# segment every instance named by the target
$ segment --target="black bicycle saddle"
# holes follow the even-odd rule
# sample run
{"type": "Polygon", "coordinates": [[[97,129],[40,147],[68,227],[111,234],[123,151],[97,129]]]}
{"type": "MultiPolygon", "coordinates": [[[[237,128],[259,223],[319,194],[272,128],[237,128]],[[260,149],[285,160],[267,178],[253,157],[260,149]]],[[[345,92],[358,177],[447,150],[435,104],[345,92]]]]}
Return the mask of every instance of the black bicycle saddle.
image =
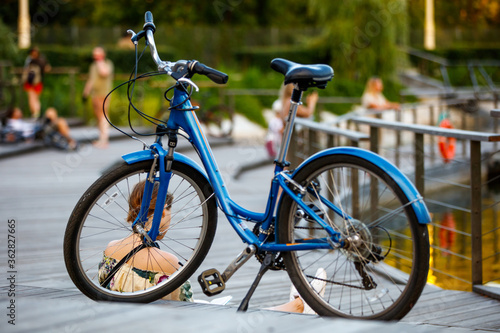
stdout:
{"type": "Polygon", "coordinates": [[[334,75],[334,71],[330,66],[322,64],[303,65],[281,58],[276,58],[271,61],[271,68],[285,76],[284,84],[294,83],[298,84],[300,90],[306,90],[310,87],[316,87],[324,89],[329,81],[331,80],[334,75]]]}

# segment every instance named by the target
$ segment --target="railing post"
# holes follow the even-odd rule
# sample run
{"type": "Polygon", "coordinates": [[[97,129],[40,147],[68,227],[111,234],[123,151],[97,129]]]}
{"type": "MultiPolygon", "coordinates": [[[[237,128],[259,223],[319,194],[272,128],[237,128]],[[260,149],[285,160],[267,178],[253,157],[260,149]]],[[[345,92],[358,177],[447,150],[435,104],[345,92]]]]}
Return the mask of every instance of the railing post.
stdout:
{"type": "MultiPolygon", "coordinates": [[[[395,159],[395,163],[398,168],[400,167],[400,148],[402,143],[401,138],[401,131],[396,131],[396,142],[395,159]]],[[[402,110],[396,112],[396,121],[401,122],[402,120],[402,110]]]]}
{"type": "MultiPolygon", "coordinates": [[[[352,212],[353,216],[359,216],[360,212],[360,206],[359,199],[360,195],[359,186],[359,176],[356,170],[353,170],[351,177],[352,202],[352,212]]],[[[358,147],[358,142],[354,140],[350,140],[350,144],[354,147],[358,147]]],[[[374,199],[372,197],[372,203],[374,199]]]]}
{"type": "MultiPolygon", "coordinates": [[[[435,148],[435,137],[436,136],[432,135],[430,137],[430,155],[432,163],[434,163],[436,154],[435,153],[436,149],[435,148]]],[[[430,121],[429,125],[434,126],[436,125],[435,120],[434,106],[432,105],[429,106],[429,111],[430,121]]]]}
{"type": "Polygon", "coordinates": [[[378,154],[379,150],[379,128],[372,126],[370,126],[370,150],[373,152],[378,154]]]}
{"type": "Polygon", "coordinates": [[[415,133],[415,147],[414,145],[415,151],[415,185],[420,194],[424,196],[424,183],[425,185],[424,176],[424,135],[420,133],[415,133]]]}
{"type": "MultiPolygon", "coordinates": [[[[493,117],[493,131],[494,133],[498,133],[498,117],[493,117]]],[[[494,96],[494,108],[497,109],[498,109],[498,95],[495,91],[494,96]]],[[[494,145],[494,149],[495,151],[498,150],[498,142],[495,142],[494,145]]]]}
{"type": "Polygon", "coordinates": [[[316,151],[315,147],[313,146],[316,144],[317,138],[317,134],[315,129],[309,128],[308,131],[308,156],[312,156],[316,151]]]}
{"type": "Polygon", "coordinates": [[[471,198],[471,235],[472,253],[471,258],[472,280],[472,285],[482,285],[483,281],[482,272],[482,214],[481,191],[481,141],[470,141],[470,158],[471,198]]]}
{"type": "Polygon", "coordinates": [[[333,134],[327,134],[327,147],[326,147],[327,149],[335,146],[335,138],[333,134]]]}
{"type": "Polygon", "coordinates": [[[467,127],[467,118],[465,112],[461,112],[461,129],[465,130],[469,129],[467,127]]]}
{"type": "MultiPolygon", "coordinates": [[[[374,176],[370,182],[370,207],[372,214],[373,220],[378,218],[377,210],[378,204],[378,181],[374,176]]],[[[370,126],[370,150],[378,155],[379,152],[379,133],[380,129],[378,127],[370,126]]]]}
{"type": "MultiPolygon", "coordinates": [[[[335,138],[333,134],[327,134],[327,148],[334,147],[334,144],[335,138]]],[[[333,191],[327,191],[327,198],[330,202],[334,202],[334,196],[332,192],[333,191]]],[[[335,217],[335,212],[334,214],[333,210],[329,209],[328,212],[328,216],[331,222],[332,221],[333,221],[335,217]]],[[[332,189],[334,186],[332,177],[327,177],[328,188],[332,189]]]]}

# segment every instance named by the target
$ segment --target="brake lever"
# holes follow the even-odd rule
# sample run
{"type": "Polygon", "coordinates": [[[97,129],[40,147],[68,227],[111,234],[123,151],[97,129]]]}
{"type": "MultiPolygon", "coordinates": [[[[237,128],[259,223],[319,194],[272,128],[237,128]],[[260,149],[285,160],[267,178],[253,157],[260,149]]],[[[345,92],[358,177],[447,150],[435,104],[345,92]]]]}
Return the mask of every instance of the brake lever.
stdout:
{"type": "Polygon", "coordinates": [[[132,35],[131,37],[131,41],[136,45],[138,44],[138,40],[139,40],[144,36],[146,32],[145,30],[141,30],[139,33],[135,33],[133,30],[129,29],[128,28],[127,33],[132,35]]]}
{"type": "Polygon", "coordinates": [[[178,82],[184,83],[183,82],[188,84],[192,86],[193,88],[194,86],[195,91],[198,92],[199,92],[199,88],[198,87],[194,82],[187,78],[183,77],[181,78],[180,79],[179,77],[178,82]]]}

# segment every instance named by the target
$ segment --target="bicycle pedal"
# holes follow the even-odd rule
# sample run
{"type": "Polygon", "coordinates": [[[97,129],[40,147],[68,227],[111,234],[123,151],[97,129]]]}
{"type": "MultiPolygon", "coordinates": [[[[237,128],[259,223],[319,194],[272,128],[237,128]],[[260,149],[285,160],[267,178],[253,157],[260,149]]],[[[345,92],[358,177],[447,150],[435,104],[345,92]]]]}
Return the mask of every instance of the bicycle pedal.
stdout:
{"type": "Polygon", "coordinates": [[[218,294],[222,292],[225,288],[225,283],[220,272],[215,269],[210,269],[202,272],[198,277],[198,281],[204,294],[208,296],[213,296],[218,294]]]}

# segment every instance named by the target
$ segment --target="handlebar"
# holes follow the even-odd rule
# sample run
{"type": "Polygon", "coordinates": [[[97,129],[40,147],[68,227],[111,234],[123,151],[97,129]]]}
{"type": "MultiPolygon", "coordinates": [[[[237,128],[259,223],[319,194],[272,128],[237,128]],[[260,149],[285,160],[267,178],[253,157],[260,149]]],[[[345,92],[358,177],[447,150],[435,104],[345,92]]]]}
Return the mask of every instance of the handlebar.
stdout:
{"type": "Polygon", "coordinates": [[[157,50],[154,38],[154,33],[156,30],[153,20],[153,14],[149,10],[145,14],[145,23],[142,31],[136,34],[131,30],[127,31],[132,34],[131,40],[135,45],[141,37],[146,37],[146,45],[149,45],[150,50],[153,60],[157,65],[159,71],[164,71],[166,72],[177,80],[182,77],[189,78],[195,74],[205,75],[214,82],[218,84],[225,84],[228,80],[228,75],[224,73],[209,67],[197,61],[192,61],[180,60],[176,62],[162,61],[157,50]]]}
{"type": "Polygon", "coordinates": [[[156,28],[155,27],[153,21],[153,16],[151,12],[149,11],[148,10],[145,14],[145,24],[143,28],[146,29],[146,26],[148,26],[152,27],[153,31],[154,32],[156,28]]]}
{"type": "Polygon", "coordinates": [[[223,84],[227,83],[228,79],[228,75],[224,73],[209,67],[197,61],[193,61],[189,66],[190,71],[194,74],[198,74],[207,76],[210,79],[214,82],[218,84],[223,84]]]}

